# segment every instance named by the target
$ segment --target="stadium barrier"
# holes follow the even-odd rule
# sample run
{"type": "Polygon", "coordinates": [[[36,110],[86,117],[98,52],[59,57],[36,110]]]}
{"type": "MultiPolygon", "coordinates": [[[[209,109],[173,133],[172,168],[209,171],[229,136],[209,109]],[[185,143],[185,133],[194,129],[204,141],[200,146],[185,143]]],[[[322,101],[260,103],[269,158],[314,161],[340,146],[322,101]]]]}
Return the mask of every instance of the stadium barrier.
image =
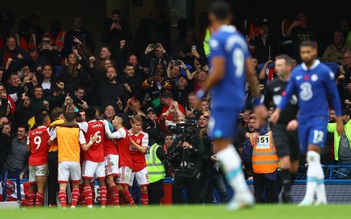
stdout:
{"type": "MultiPolygon", "coordinates": [[[[342,204],[351,203],[351,165],[325,165],[323,168],[325,176],[325,181],[327,197],[329,203],[338,204],[342,204]]],[[[23,179],[20,183],[16,183],[16,179],[9,179],[9,183],[0,183],[0,193],[2,196],[2,200],[0,197],[0,202],[4,199],[13,201],[18,200],[15,198],[22,196],[22,201],[28,188],[29,190],[27,179],[23,179]],[[20,194],[17,193],[18,190],[22,190],[20,194]]],[[[295,204],[296,203],[300,202],[304,197],[306,186],[306,180],[307,166],[300,166],[292,191],[292,196],[295,204]]],[[[172,189],[173,181],[171,177],[166,177],[164,181],[163,192],[164,190],[164,196],[161,201],[161,205],[168,205],[172,204],[172,189]]],[[[100,190],[96,180],[95,185],[95,190],[96,196],[95,203],[99,205],[100,190]]],[[[214,187],[213,202],[215,204],[219,204],[220,200],[219,195],[214,187]]],[[[252,193],[254,192],[253,181],[251,180],[246,180],[252,193]]],[[[230,198],[233,196],[233,192],[231,188],[227,186],[228,197],[230,198]]],[[[277,197],[280,191],[280,187],[277,183],[277,197]]],[[[137,193],[135,198],[138,199],[139,194],[137,193]]],[[[183,193],[186,197],[186,192],[183,193]]],[[[279,182],[278,178],[276,182],[279,182]]]]}

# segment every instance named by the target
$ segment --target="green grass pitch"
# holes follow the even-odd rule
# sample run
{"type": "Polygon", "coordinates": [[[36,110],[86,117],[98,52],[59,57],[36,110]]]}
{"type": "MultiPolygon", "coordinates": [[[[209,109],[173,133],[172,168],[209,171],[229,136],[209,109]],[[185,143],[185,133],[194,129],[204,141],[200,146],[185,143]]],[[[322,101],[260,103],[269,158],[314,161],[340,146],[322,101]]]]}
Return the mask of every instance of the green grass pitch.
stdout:
{"type": "Polygon", "coordinates": [[[98,207],[91,209],[84,208],[68,209],[30,208],[32,209],[1,209],[0,212],[1,218],[22,219],[72,219],[117,219],[115,218],[124,219],[171,219],[175,218],[184,219],[192,219],[196,218],[205,219],[217,219],[228,218],[232,219],[236,218],[241,219],[290,219],[332,219],[349,218],[350,209],[350,205],[330,205],[322,206],[300,207],[293,205],[256,205],[252,208],[248,209],[244,209],[237,211],[228,211],[224,205],[208,205],[204,206],[194,205],[185,205],[183,206],[141,207],[135,208],[122,206],[121,208],[110,208],[102,209],[98,207]]]}

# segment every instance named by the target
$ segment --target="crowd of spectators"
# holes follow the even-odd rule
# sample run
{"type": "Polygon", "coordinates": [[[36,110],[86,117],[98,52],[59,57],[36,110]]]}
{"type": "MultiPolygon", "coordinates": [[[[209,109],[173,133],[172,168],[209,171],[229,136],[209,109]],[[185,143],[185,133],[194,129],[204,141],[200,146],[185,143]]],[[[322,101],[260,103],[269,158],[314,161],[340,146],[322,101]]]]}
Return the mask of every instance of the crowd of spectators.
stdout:
{"type": "MultiPolygon", "coordinates": [[[[0,174],[7,168],[10,177],[15,177],[15,170],[19,169],[20,178],[28,177],[28,155],[24,150],[29,131],[35,127],[34,116],[44,111],[51,115],[51,122],[56,120],[61,116],[54,113],[60,108],[65,112],[76,112],[79,121],[84,121],[84,110],[92,106],[98,111],[98,117],[111,122],[116,114],[122,117],[126,128],[130,128],[129,118],[139,114],[143,119],[143,131],[152,133],[157,130],[156,135],[150,134],[150,141],[163,145],[166,152],[172,140],[167,134],[170,126],[174,126],[190,117],[196,118],[201,129],[206,129],[211,113],[211,104],[210,97],[204,100],[200,109],[196,107],[195,93],[204,85],[209,74],[208,60],[205,54],[203,35],[209,26],[201,24],[201,35],[193,27],[187,27],[183,19],[178,22],[182,27],[175,47],[171,49],[170,36],[170,26],[163,17],[159,9],[155,8],[149,17],[142,20],[134,35],[130,30],[127,19],[122,17],[121,11],[115,10],[102,24],[101,40],[104,44],[101,48],[97,48],[90,31],[84,29],[81,17],[74,17],[72,30],[66,32],[60,28],[60,20],[52,19],[49,30],[44,30],[39,24],[39,17],[35,15],[19,20],[20,29],[16,32],[13,27],[15,15],[8,9],[1,12],[7,14],[8,21],[1,20],[0,61],[0,125],[1,129],[0,144],[0,174]]],[[[299,13],[295,21],[291,21],[282,33],[280,48],[276,48],[278,44],[271,39],[269,22],[263,21],[245,33],[253,55],[252,63],[256,69],[262,91],[267,82],[274,77],[274,72],[270,77],[270,66],[277,54],[286,53],[291,55],[299,64],[300,60],[298,50],[300,42],[307,40],[316,40],[316,34],[308,23],[307,14],[299,13]]],[[[322,62],[335,63],[340,96],[345,109],[351,107],[351,30],[346,20],[342,20],[342,25],[333,32],[333,41],[320,53],[322,62]]],[[[212,193],[212,184],[216,186],[224,203],[227,199],[216,163],[216,159],[211,149],[212,143],[208,136],[202,132],[203,147],[199,167],[206,182],[201,182],[201,201],[211,201],[212,193]]],[[[254,131],[252,123],[252,99],[248,88],[245,106],[240,117],[239,131],[235,135],[235,146],[241,154],[249,133],[254,131]]],[[[329,146],[324,151],[325,164],[335,163],[333,142],[328,141],[329,146]]],[[[209,23],[202,17],[203,23],[209,23]]]]}

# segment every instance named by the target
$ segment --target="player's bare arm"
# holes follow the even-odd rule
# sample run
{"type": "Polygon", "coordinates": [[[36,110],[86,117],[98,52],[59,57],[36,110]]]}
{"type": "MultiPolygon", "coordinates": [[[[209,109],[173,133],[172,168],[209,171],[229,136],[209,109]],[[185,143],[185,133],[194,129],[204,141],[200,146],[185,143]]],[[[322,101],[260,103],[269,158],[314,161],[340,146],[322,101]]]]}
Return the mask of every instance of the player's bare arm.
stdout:
{"type": "Polygon", "coordinates": [[[251,59],[246,59],[245,63],[246,71],[246,77],[249,84],[250,91],[252,95],[252,96],[257,97],[260,95],[260,91],[258,87],[258,81],[256,75],[255,70],[251,62],[252,62],[251,59]]]}
{"type": "Polygon", "coordinates": [[[344,132],[344,125],[342,119],[342,117],[340,116],[336,116],[337,127],[336,128],[339,135],[342,135],[344,132]]]}
{"type": "MultiPolygon", "coordinates": [[[[260,91],[258,87],[258,81],[256,76],[255,69],[254,69],[250,59],[246,59],[245,63],[247,80],[249,84],[251,95],[256,98],[260,98],[260,91]]],[[[261,125],[264,125],[267,117],[268,117],[268,112],[266,108],[263,104],[258,104],[254,109],[254,113],[256,117],[256,128],[259,129],[261,125]]],[[[259,135],[255,135],[254,139],[257,139],[255,138],[259,135]]]]}
{"type": "Polygon", "coordinates": [[[98,136],[98,132],[94,132],[96,133],[92,136],[90,136],[90,141],[86,144],[82,144],[81,146],[83,151],[87,151],[96,141],[96,139],[97,139],[99,135],[98,136]]]}

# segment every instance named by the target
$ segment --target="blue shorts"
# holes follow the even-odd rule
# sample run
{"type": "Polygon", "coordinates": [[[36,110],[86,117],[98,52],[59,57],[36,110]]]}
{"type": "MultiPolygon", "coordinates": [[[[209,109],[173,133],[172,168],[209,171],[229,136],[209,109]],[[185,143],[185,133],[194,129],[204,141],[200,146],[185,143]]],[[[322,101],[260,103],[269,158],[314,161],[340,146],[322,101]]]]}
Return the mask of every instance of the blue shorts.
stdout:
{"type": "Polygon", "coordinates": [[[323,149],[327,134],[327,128],[328,120],[323,118],[319,118],[317,119],[312,119],[308,121],[299,121],[298,130],[298,134],[302,153],[306,153],[308,148],[308,145],[315,145],[321,147],[323,149]]]}
{"type": "Polygon", "coordinates": [[[211,113],[211,117],[208,126],[208,132],[211,138],[215,139],[222,138],[228,138],[232,139],[236,132],[237,123],[240,110],[230,109],[232,110],[225,109],[223,110],[213,110],[211,113]]]}

